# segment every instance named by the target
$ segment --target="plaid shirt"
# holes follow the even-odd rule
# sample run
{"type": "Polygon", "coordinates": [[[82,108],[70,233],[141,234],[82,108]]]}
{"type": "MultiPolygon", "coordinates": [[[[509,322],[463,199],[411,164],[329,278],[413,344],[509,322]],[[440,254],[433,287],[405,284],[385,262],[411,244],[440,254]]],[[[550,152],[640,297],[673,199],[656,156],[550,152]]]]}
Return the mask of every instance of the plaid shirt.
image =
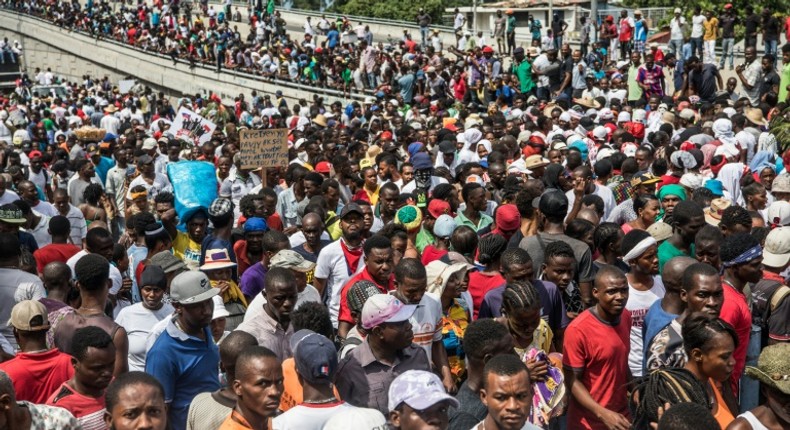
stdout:
{"type": "Polygon", "coordinates": [[[615,201],[619,204],[626,200],[634,198],[635,189],[631,186],[630,181],[623,180],[625,179],[619,175],[610,179],[607,185],[614,193],[615,201]]]}

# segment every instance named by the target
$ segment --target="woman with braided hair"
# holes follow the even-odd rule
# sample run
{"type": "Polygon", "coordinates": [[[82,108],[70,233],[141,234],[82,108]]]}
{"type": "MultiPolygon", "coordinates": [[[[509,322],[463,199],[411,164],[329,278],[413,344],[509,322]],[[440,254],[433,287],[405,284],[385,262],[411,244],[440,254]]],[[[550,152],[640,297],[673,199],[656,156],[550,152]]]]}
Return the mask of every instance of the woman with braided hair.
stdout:
{"type": "Polygon", "coordinates": [[[682,331],[684,349],[687,357],[685,369],[689,371],[704,385],[709,397],[712,414],[723,430],[735,419],[731,411],[737,411],[737,404],[729,392],[728,382],[735,368],[734,351],[738,344],[738,336],[732,326],[720,318],[715,318],[702,314],[691,315],[683,324],[682,331]]]}
{"type": "Polygon", "coordinates": [[[706,410],[710,409],[709,397],[704,385],[697,380],[694,374],[684,368],[663,368],[654,371],[640,378],[633,381],[634,388],[630,393],[629,407],[634,418],[633,429],[649,429],[651,423],[657,423],[660,418],[659,410],[665,408],[666,403],[672,406],[681,403],[693,403],[703,406],[706,410]]]}
{"type": "Polygon", "coordinates": [[[477,261],[483,270],[469,273],[469,292],[472,296],[473,300],[473,318],[475,321],[485,295],[488,291],[505,283],[505,281],[500,272],[500,259],[502,255],[507,248],[507,240],[502,236],[498,234],[490,234],[480,238],[478,245],[477,261]]]}

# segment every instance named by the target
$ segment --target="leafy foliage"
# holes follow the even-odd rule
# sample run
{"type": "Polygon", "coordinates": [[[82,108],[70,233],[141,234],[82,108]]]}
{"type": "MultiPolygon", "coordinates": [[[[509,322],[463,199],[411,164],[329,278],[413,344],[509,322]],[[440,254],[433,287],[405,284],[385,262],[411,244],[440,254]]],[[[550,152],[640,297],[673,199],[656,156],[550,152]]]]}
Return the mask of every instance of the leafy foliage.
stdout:
{"type": "Polygon", "coordinates": [[[389,19],[409,21],[414,22],[420,7],[424,8],[432,17],[434,22],[439,22],[446,6],[442,0],[405,0],[393,1],[371,0],[348,0],[340,4],[336,3],[335,7],[340,13],[358,16],[367,16],[385,19],[389,19]]]}
{"type": "Polygon", "coordinates": [[[785,108],[780,115],[774,115],[769,124],[769,131],[776,137],[777,145],[780,150],[779,153],[782,154],[790,148],[790,108],[785,108]]]}

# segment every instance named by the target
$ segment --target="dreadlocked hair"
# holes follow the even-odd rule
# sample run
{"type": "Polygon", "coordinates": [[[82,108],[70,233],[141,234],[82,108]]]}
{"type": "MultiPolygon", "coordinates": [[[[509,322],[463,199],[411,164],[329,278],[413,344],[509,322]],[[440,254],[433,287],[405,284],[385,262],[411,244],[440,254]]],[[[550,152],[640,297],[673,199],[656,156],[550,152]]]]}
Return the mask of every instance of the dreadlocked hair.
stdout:
{"type": "Polygon", "coordinates": [[[595,249],[602,252],[606,250],[610,245],[616,242],[620,235],[622,230],[618,224],[610,222],[605,222],[598,225],[594,231],[593,236],[593,241],[595,249]]]}
{"type": "Polygon", "coordinates": [[[633,428],[650,428],[650,424],[659,422],[658,409],[663,408],[666,403],[673,405],[681,403],[696,403],[710,410],[709,397],[705,388],[692,373],[683,368],[662,368],[653,371],[633,382],[634,388],[630,394],[629,406],[634,419],[633,428]]]}
{"type": "Polygon", "coordinates": [[[506,284],[502,299],[502,307],[511,313],[514,311],[522,309],[529,309],[540,305],[541,301],[537,291],[531,283],[527,281],[518,281],[506,284]]]}
{"type": "Polygon", "coordinates": [[[507,249],[507,240],[502,236],[498,234],[490,234],[481,238],[480,238],[478,246],[478,261],[484,265],[488,265],[499,260],[502,254],[507,249]]]}

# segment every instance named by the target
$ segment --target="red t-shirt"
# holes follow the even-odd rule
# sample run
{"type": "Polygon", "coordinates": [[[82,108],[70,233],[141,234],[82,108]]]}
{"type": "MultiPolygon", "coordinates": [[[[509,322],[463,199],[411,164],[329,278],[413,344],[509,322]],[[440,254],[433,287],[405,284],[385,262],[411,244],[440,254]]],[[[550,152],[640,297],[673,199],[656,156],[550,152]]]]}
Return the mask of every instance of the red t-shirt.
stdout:
{"type": "Polygon", "coordinates": [[[75,392],[65,381],[58,390],[47,400],[46,405],[61,407],[71,412],[83,428],[104,428],[105,399],[104,395],[98,398],[86,396],[75,392]]]}
{"type": "Polygon", "coordinates": [[[56,347],[46,352],[33,354],[20,352],[12,359],[0,364],[0,369],[8,374],[13,383],[17,400],[26,401],[37,404],[42,404],[65,382],[72,378],[74,372],[70,355],[60,352],[56,347]]]}
{"type": "MultiPolygon", "coordinates": [[[[628,310],[624,310],[619,323],[615,327],[599,320],[589,309],[584,311],[570,323],[565,332],[563,347],[563,366],[578,370],[583,368],[584,374],[581,381],[596,402],[607,409],[629,417],[627,397],[627,376],[629,372],[628,359],[630,344],[631,315],[628,310]]],[[[567,416],[568,428],[577,429],[606,430],[607,428],[594,414],[579,404],[572,395],[570,399],[567,416]]]]}
{"type": "Polygon", "coordinates": [[[71,244],[65,244],[53,243],[37,249],[33,254],[37,264],[37,269],[39,273],[42,273],[45,266],[51,262],[57,261],[65,263],[74,255],[81,250],[78,246],[71,244]]]}
{"type": "Polygon", "coordinates": [[[752,324],[752,318],[750,310],[744,295],[723,281],[722,285],[724,294],[724,300],[720,314],[720,318],[733,326],[738,337],[738,345],[735,349],[733,356],[736,362],[730,381],[733,391],[737,396],[739,392],[738,387],[738,382],[744,371],[746,356],[752,324]]]}
{"type": "Polygon", "coordinates": [[[448,254],[448,250],[437,250],[434,245],[427,245],[424,249],[421,258],[421,263],[427,266],[430,262],[435,261],[441,259],[444,255],[448,254]]]}
{"type": "Polygon", "coordinates": [[[394,282],[394,274],[391,274],[388,283],[389,285],[385,287],[377,283],[371,276],[365,267],[361,272],[351,277],[342,288],[340,294],[340,302],[338,320],[354,324],[347,301],[347,294],[349,289],[357,282],[363,280],[373,282],[378,287],[382,294],[386,294],[395,289],[394,282]]]}
{"type": "Polygon", "coordinates": [[[486,293],[492,289],[500,286],[505,283],[505,279],[499,274],[491,275],[480,272],[469,272],[469,285],[468,290],[473,299],[473,320],[476,320],[481,305],[486,293]]]}
{"type": "Polygon", "coordinates": [[[247,244],[246,240],[239,240],[233,245],[233,249],[237,259],[237,269],[238,277],[240,278],[244,271],[256,262],[250,261],[247,256],[246,253],[247,244]]]}

